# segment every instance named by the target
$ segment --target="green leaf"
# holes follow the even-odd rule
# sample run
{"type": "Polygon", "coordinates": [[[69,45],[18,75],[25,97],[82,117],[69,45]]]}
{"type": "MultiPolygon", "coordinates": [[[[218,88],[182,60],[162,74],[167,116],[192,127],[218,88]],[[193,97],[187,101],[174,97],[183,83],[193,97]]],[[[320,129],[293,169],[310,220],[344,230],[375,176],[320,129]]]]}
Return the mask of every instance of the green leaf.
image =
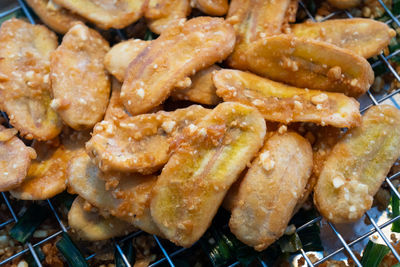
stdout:
{"type": "Polygon", "coordinates": [[[361,261],[361,265],[364,267],[378,267],[384,257],[390,250],[387,246],[375,243],[371,241],[369,241],[364,251],[361,261]]]}
{"type": "Polygon", "coordinates": [[[147,28],[144,38],[144,40],[150,41],[155,39],[154,33],[153,33],[148,29],[147,28]]]}
{"type": "Polygon", "coordinates": [[[293,253],[299,251],[302,247],[302,243],[297,233],[295,233],[291,235],[285,235],[283,236],[277,241],[279,245],[282,252],[283,253],[293,253]]]}
{"type": "MultiPolygon", "coordinates": [[[[392,210],[392,218],[394,218],[400,215],[400,202],[397,196],[393,193],[392,194],[391,200],[392,210]]],[[[394,232],[400,233],[400,220],[397,220],[392,223],[392,225],[391,230],[394,232]]]]}
{"type": "Polygon", "coordinates": [[[69,266],[78,267],[88,267],[88,265],[85,259],[79,250],[70,238],[67,233],[63,232],[62,235],[61,239],[56,243],[56,246],[66,260],[69,266]]]}

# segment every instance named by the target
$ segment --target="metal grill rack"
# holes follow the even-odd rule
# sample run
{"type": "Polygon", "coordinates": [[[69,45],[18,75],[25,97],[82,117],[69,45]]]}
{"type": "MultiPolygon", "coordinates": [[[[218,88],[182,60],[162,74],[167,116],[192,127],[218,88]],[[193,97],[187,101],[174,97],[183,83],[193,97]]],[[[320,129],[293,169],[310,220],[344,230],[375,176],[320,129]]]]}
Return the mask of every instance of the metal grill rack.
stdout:
{"type": "MultiPolygon", "coordinates": [[[[346,252],[352,259],[357,266],[361,266],[360,262],[351,249],[354,245],[375,234],[378,234],[390,249],[399,263],[400,261],[400,256],[391,244],[387,236],[383,233],[383,229],[389,226],[395,221],[400,219],[400,215],[385,222],[379,225],[373,218],[370,211],[366,213],[366,217],[373,227],[371,230],[367,231],[351,241],[347,243],[342,235],[333,224],[328,222],[328,227],[332,230],[336,237],[341,242],[341,247],[313,263],[310,258],[303,249],[299,251],[304,258],[308,266],[316,266],[320,264],[342,252],[346,252]]],[[[6,259],[0,262],[0,266],[4,265],[21,256],[29,252],[32,256],[38,266],[42,266],[38,256],[34,249],[59,236],[64,232],[68,232],[69,228],[64,225],[50,199],[46,201],[54,217],[57,221],[60,229],[59,231],[49,236],[34,244],[28,242],[26,248],[6,259]]],[[[393,105],[400,109],[400,103],[397,102],[394,96],[400,96],[400,87],[395,90],[378,98],[370,91],[367,92],[367,104],[361,107],[361,112],[365,111],[373,105],[378,105],[384,102],[390,101],[393,105]]],[[[171,266],[175,266],[174,261],[174,257],[188,249],[182,248],[177,248],[172,252],[167,252],[167,250],[158,237],[153,234],[153,237],[163,256],[155,261],[149,266],[158,266],[167,262],[171,266]]],[[[391,72],[396,80],[400,83],[400,76],[390,64],[389,59],[400,54],[400,49],[386,56],[383,53],[379,55],[379,60],[372,64],[373,68],[383,65],[391,72]]],[[[1,195],[10,213],[12,218],[0,223],[0,230],[8,225],[18,222],[18,216],[7,193],[2,192],[1,195]]],[[[23,0],[18,0],[19,5],[14,7],[0,14],[0,19],[18,10],[22,10],[27,19],[34,25],[35,21],[30,10],[26,5],[23,0]]],[[[118,241],[114,240],[114,244],[116,249],[120,254],[127,267],[130,265],[120,246],[125,241],[146,233],[139,231],[126,236],[118,241]]],[[[392,13],[382,0],[377,0],[390,18],[386,23],[389,25],[395,25],[395,28],[400,28],[400,15],[396,17],[392,13]]],[[[392,196],[400,199],[400,194],[391,180],[400,177],[400,171],[390,177],[385,178],[385,182],[393,193],[392,196]]],[[[344,15],[352,19],[351,13],[345,10],[332,13],[322,18],[322,21],[327,20],[336,15],[344,15]]],[[[318,216],[305,224],[297,228],[297,232],[301,231],[312,224],[321,222],[322,217],[318,216]]],[[[316,19],[301,0],[298,5],[312,21],[316,21],[316,19]]],[[[258,258],[259,265],[264,266],[268,266],[262,260],[258,258]]],[[[118,35],[123,39],[123,32],[117,31],[118,35]]],[[[228,266],[236,266],[240,264],[238,261],[228,266]]],[[[86,260],[93,258],[95,254],[86,257],[86,260]]],[[[8,117],[1,111],[1,116],[8,117]]]]}

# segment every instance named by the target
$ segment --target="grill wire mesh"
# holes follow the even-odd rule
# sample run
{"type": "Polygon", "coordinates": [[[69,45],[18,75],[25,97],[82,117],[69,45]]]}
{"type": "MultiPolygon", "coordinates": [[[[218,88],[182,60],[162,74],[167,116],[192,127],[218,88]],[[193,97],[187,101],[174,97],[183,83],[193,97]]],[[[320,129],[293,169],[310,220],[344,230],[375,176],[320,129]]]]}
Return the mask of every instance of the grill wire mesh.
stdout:
{"type": "MultiPolygon", "coordinates": [[[[395,221],[400,219],[400,215],[378,225],[368,210],[366,217],[373,227],[372,229],[360,235],[348,243],[332,223],[327,224],[341,244],[341,247],[330,253],[313,263],[310,258],[303,249],[299,251],[304,258],[308,266],[316,266],[338,254],[344,252],[353,259],[355,266],[362,266],[360,262],[353,252],[351,247],[360,242],[373,235],[378,234],[390,249],[397,261],[400,262],[400,256],[382,230],[390,225],[395,221]]],[[[51,200],[47,199],[46,201],[55,219],[57,220],[60,230],[34,244],[27,242],[27,247],[0,262],[0,267],[25,254],[30,253],[38,267],[42,266],[38,256],[34,249],[59,236],[64,232],[68,232],[69,228],[65,226],[61,220],[59,215],[51,200]]],[[[395,98],[396,95],[400,96],[400,87],[389,93],[378,98],[370,89],[367,93],[367,99],[369,103],[361,106],[361,112],[365,111],[373,105],[378,105],[384,102],[390,101],[390,103],[400,109],[400,105],[395,98]]],[[[167,250],[157,236],[152,235],[163,256],[155,261],[149,266],[158,266],[167,263],[171,266],[175,266],[174,261],[175,256],[187,250],[186,248],[178,248],[171,252],[167,252],[167,250]]],[[[377,57],[380,59],[372,64],[373,69],[383,64],[391,73],[400,84],[400,77],[394,68],[390,65],[389,60],[395,56],[400,54],[400,49],[397,50],[386,56],[382,53],[377,57]]],[[[19,219],[10,199],[7,193],[1,193],[4,202],[8,209],[12,218],[0,223],[0,230],[10,224],[16,223],[19,219]]],[[[0,19],[18,10],[22,10],[25,17],[33,24],[35,24],[32,13],[23,0],[18,0],[19,5],[0,14],[0,19]]],[[[146,233],[142,231],[137,231],[126,236],[118,240],[114,240],[114,245],[127,267],[131,266],[121,248],[121,244],[125,241],[146,233]]],[[[390,18],[385,23],[396,28],[400,28],[400,15],[395,16],[385,4],[382,0],[377,0],[390,18]]],[[[400,171],[390,176],[385,178],[385,182],[392,192],[392,197],[396,197],[400,199],[400,194],[391,180],[400,177],[400,171]]],[[[344,15],[345,17],[352,18],[352,14],[346,10],[342,11],[337,11],[327,15],[318,21],[325,21],[337,15],[344,15]]],[[[322,220],[322,216],[318,216],[296,229],[296,232],[300,232],[312,224],[318,223],[322,220]]],[[[299,0],[299,9],[303,10],[308,18],[313,21],[317,21],[305,4],[299,0]]],[[[260,266],[268,266],[259,257],[257,259],[260,266]]],[[[121,39],[125,39],[124,34],[120,31],[117,32],[121,39]]],[[[86,257],[88,261],[96,255],[92,254],[86,257]]],[[[5,112],[0,112],[0,116],[7,118],[5,112]]],[[[238,261],[228,266],[236,266],[240,264],[238,261]]]]}

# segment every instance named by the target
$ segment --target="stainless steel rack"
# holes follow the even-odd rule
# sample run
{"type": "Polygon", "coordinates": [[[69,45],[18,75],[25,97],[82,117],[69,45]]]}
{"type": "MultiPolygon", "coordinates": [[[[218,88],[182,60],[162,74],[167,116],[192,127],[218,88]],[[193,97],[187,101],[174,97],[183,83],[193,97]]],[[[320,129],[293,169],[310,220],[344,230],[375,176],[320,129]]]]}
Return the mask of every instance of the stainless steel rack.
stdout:
{"type": "MultiPolygon", "coordinates": [[[[387,236],[383,233],[383,229],[390,226],[393,222],[400,219],[400,215],[385,222],[379,225],[368,211],[365,216],[373,227],[372,229],[358,236],[349,242],[346,242],[342,235],[333,224],[328,222],[328,227],[332,230],[336,237],[341,242],[341,247],[335,250],[317,261],[313,263],[311,259],[302,248],[299,252],[304,258],[308,266],[316,266],[345,251],[358,267],[362,265],[351,249],[354,245],[373,235],[378,234],[390,249],[399,263],[400,261],[400,255],[391,244],[387,236]]],[[[42,266],[38,256],[34,248],[42,245],[59,236],[64,232],[68,232],[69,228],[64,225],[51,200],[47,199],[46,201],[54,217],[58,223],[60,230],[36,243],[26,243],[27,247],[8,258],[0,262],[0,267],[25,254],[30,253],[38,266],[42,266]]],[[[367,93],[367,98],[361,102],[366,102],[361,107],[361,112],[365,111],[372,106],[381,104],[385,101],[389,101],[395,106],[400,109],[400,105],[395,98],[396,95],[400,96],[400,87],[395,90],[379,96],[370,90],[367,93]]],[[[167,262],[171,266],[175,266],[173,258],[188,249],[182,248],[178,248],[174,251],[168,253],[165,247],[157,236],[152,235],[163,256],[155,261],[149,266],[158,266],[167,262]]],[[[28,20],[34,25],[35,21],[31,12],[23,0],[18,0],[18,5],[14,5],[4,11],[0,8],[0,19],[20,9],[28,20]]],[[[400,53],[400,49],[386,56],[383,53],[379,55],[379,60],[372,64],[373,69],[383,64],[389,70],[397,81],[400,82],[400,77],[394,68],[390,65],[389,60],[400,53]]],[[[8,209],[12,218],[0,223],[0,230],[8,225],[18,222],[17,211],[13,208],[13,204],[7,193],[1,192],[2,198],[8,209]]],[[[119,252],[127,267],[130,265],[120,246],[125,241],[146,233],[139,231],[130,234],[119,240],[114,240],[115,249],[119,252]]],[[[390,18],[386,23],[395,28],[400,28],[400,15],[395,17],[382,0],[377,0],[390,18]]],[[[394,179],[400,177],[400,172],[386,178],[385,182],[392,192],[392,196],[400,199],[400,195],[392,181],[394,179]]],[[[327,20],[337,15],[344,15],[352,19],[351,13],[345,10],[332,13],[322,18],[322,21],[327,20]]],[[[298,233],[310,225],[321,222],[322,217],[318,216],[296,229],[298,233]]],[[[301,0],[299,3],[300,7],[311,21],[316,21],[316,19],[301,0]]],[[[258,258],[258,262],[260,266],[267,266],[265,262],[258,258]]],[[[86,261],[92,259],[95,255],[95,253],[86,257],[86,261]]],[[[118,35],[123,39],[124,36],[122,32],[118,31],[118,35]]],[[[228,266],[236,266],[240,264],[238,261],[228,266]]],[[[1,116],[8,117],[1,111],[1,116]]]]}

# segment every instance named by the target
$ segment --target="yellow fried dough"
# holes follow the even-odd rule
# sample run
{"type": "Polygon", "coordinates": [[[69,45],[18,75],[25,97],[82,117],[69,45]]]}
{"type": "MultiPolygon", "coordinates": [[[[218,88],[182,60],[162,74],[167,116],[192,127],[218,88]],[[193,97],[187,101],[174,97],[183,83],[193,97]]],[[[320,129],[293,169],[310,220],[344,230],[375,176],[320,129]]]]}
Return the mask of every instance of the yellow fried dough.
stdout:
{"type": "Polygon", "coordinates": [[[197,17],[182,24],[178,24],[165,31],[131,62],[128,68],[122,88],[121,92],[121,96],[128,111],[133,115],[135,115],[146,112],[159,105],[168,97],[174,88],[187,88],[192,83],[188,76],[215,63],[224,59],[231,53],[235,42],[235,37],[233,28],[221,18],[201,17],[197,17]]]}
{"type": "MultiPolygon", "coordinates": [[[[217,105],[221,100],[216,94],[216,89],[212,80],[212,75],[213,71],[222,69],[216,65],[211,66],[198,72],[191,77],[191,85],[185,89],[174,90],[172,93],[172,98],[179,100],[186,100],[207,105],[217,105]]],[[[140,54],[151,42],[138,39],[132,39],[118,44],[112,47],[108,53],[106,54],[104,63],[107,70],[121,82],[123,82],[126,70],[130,62],[134,60],[138,54],[140,54]]]]}
{"type": "Polygon", "coordinates": [[[352,8],[358,6],[361,2],[361,0],[327,0],[327,2],[331,4],[333,6],[341,9],[345,9],[352,8]]]}
{"type": "Polygon", "coordinates": [[[263,250],[283,235],[294,209],[304,190],[310,176],[313,162],[311,146],[307,140],[295,133],[288,132],[281,135],[277,133],[268,139],[265,144],[259,155],[252,164],[240,185],[237,200],[232,210],[232,214],[229,222],[229,226],[233,234],[241,241],[259,251],[263,250]]]}
{"type": "Polygon", "coordinates": [[[100,215],[96,212],[85,209],[85,200],[78,196],[74,201],[68,213],[68,224],[72,229],[73,231],[80,239],[90,241],[97,241],[104,240],[120,236],[125,235],[135,230],[136,229],[132,225],[113,216],[110,216],[106,218],[100,215]]]}
{"type": "Polygon", "coordinates": [[[180,133],[183,128],[194,123],[209,113],[209,110],[197,105],[193,105],[189,107],[171,112],[160,111],[152,114],[144,114],[113,121],[104,121],[98,124],[94,128],[92,138],[86,145],[86,150],[91,157],[101,170],[106,171],[110,170],[146,173],[152,173],[162,167],[168,160],[170,156],[170,146],[174,136],[180,133]]]}
{"type": "Polygon", "coordinates": [[[49,76],[50,70],[50,53],[57,48],[57,38],[55,34],[43,26],[30,24],[21,20],[15,19],[11,19],[2,24],[0,30],[0,108],[8,114],[11,123],[20,133],[25,139],[49,140],[55,137],[60,133],[62,124],[61,120],[57,114],[50,106],[51,96],[50,88],[51,89],[49,76]]]}
{"type": "Polygon", "coordinates": [[[331,43],[340,47],[348,49],[365,58],[373,57],[379,54],[383,49],[387,47],[390,41],[396,34],[396,32],[384,23],[371,19],[354,18],[356,19],[335,19],[317,23],[309,21],[302,23],[293,25],[291,30],[294,35],[298,37],[307,38],[331,43]]]}
{"type": "Polygon", "coordinates": [[[160,235],[160,232],[151,217],[149,208],[152,189],[156,181],[156,176],[144,176],[139,174],[117,173],[103,173],[91,162],[90,158],[86,153],[82,153],[71,161],[68,171],[68,180],[69,186],[74,192],[94,206],[102,210],[109,212],[111,215],[128,222],[148,233],[160,235]]]}
{"type": "Polygon", "coordinates": [[[26,146],[19,138],[15,136],[18,132],[14,129],[7,129],[0,125],[0,171],[0,192],[9,190],[18,186],[26,179],[26,175],[28,171],[32,159],[36,158],[36,152],[31,148],[26,146]]]}
{"type": "Polygon", "coordinates": [[[99,27],[103,29],[116,28],[118,29],[126,27],[139,19],[143,15],[147,0],[120,0],[116,1],[102,0],[52,0],[57,4],[81,16],[89,21],[94,23],[99,27]]]}
{"type": "Polygon", "coordinates": [[[104,57],[109,48],[107,41],[103,39],[99,33],[87,27],[82,23],[77,23],[65,35],[61,44],[52,54],[51,59],[51,79],[54,98],[51,103],[52,107],[56,109],[66,124],[71,127],[77,130],[88,129],[92,127],[103,118],[108,103],[110,91],[110,81],[103,64],[104,57]]]}
{"type": "Polygon", "coordinates": [[[255,153],[261,148],[266,130],[265,121],[256,109],[237,103],[224,102],[220,104],[194,127],[188,126],[181,136],[177,137],[175,151],[163,169],[153,190],[153,197],[151,201],[151,215],[162,233],[171,241],[180,246],[189,247],[200,238],[210,225],[212,220],[229,188],[237,179],[239,175],[250,161],[255,153]]]}
{"type": "Polygon", "coordinates": [[[246,63],[247,46],[252,43],[264,37],[279,34],[282,32],[282,25],[288,17],[286,14],[292,0],[282,0],[278,1],[272,0],[232,0],[230,4],[227,19],[233,26],[236,32],[237,40],[234,52],[228,59],[228,64],[232,67],[242,66],[246,63]]]}
{"type": "Polygon", "coordinates": [[[343,137],[334,147],[327,158],[324,164],[314,190],[314,202],[322,215],[331,222],[338,223],[354,222],[361,218],[366,211],[371,208],[374,196],[380,187],[391,167],[400,155],[400,111],[393,106],[385,105],[371,107],[363,117],[361,126],[350,130],[343,137]]]}
{"type": "Polygon", "coordinates": [[[237,68],[251,71],[262,76],[298,87],[328,91],[340,92],[350,96],[357,97],[365,93],[373,82],[374,78],[373,70],[367,60],[357,55],[346,49],[340,48],[331,44],[319,41],[299,38],[289,35],[279,35],[265,38],[250,45],[247,54],[247,59],[250,64],[244,65],[237,68]]]}
{"type": "Polygon", "coordinates": [[[120,97],[121,87],[121,83],[120,83],[114,78],[112,78],[112,90],[111,97],[108,104],[104,118],[104,120],[116,120],[123,119],[129,117],[130,117],[130,115],[126,110],[120,97]]]}
{"type": "Polygon", "coordinates": [[[57,144],[57,142],[50,144],[42,142],[36,142],[32,145],[37,154],[37,158],[32,162],[27,174],[26,178],[21,185],[9,191],[14,198],[25,200],[41,200],[53,197],[66,189],[66,182],[67,178],[66,174],[68,165],[71,159],[84,150],[84,145],[90,136],[89,132],[77,132],[69,131],[62,133],[61,144],[57,144]]]}
{"type": "Polygon", "coordinates": [[[228,10],[229,7],[228,0],[195,0],[191,2],[193,2],[193,6],[205,13],[212,16],[222,16],[226,14],[228,10]]]}
{"type": "Polygon", "coordinates": [[[66,9],[61,7],[53,2],[52,0],[26,0],[27,4],[29,5],[45,24],[55,31],[61,34],[65,34],[76,22],[85,20],[81,17],[72,13],[66,9]]]}
{"type": "Polygon", "coordinates": [[[309,90],[293,87],[266,79],[250,73],[236,70],[219,70],[213,77],[214,83],[217,88],[217,94],[226,101],[235,101],[255,107],[259,110],[266,120],[275,121],[286,123],[293,122],[313,122],[322,125],[332,125],[338,127],[353,127],[359,125],[361,120],[361,116],[359,110],[359,103],[354,99],[338,93],[325,92],[314,90],[309,90]]]}
{"type": "Polygon", "coordinates": [[[185,19],[191,13],[190,0],[149,0],[148,5],[145,12],[145,17],[147,18],[148,26],[152,32],[160,34],[166,29],[181,19],[185,19]]]}

